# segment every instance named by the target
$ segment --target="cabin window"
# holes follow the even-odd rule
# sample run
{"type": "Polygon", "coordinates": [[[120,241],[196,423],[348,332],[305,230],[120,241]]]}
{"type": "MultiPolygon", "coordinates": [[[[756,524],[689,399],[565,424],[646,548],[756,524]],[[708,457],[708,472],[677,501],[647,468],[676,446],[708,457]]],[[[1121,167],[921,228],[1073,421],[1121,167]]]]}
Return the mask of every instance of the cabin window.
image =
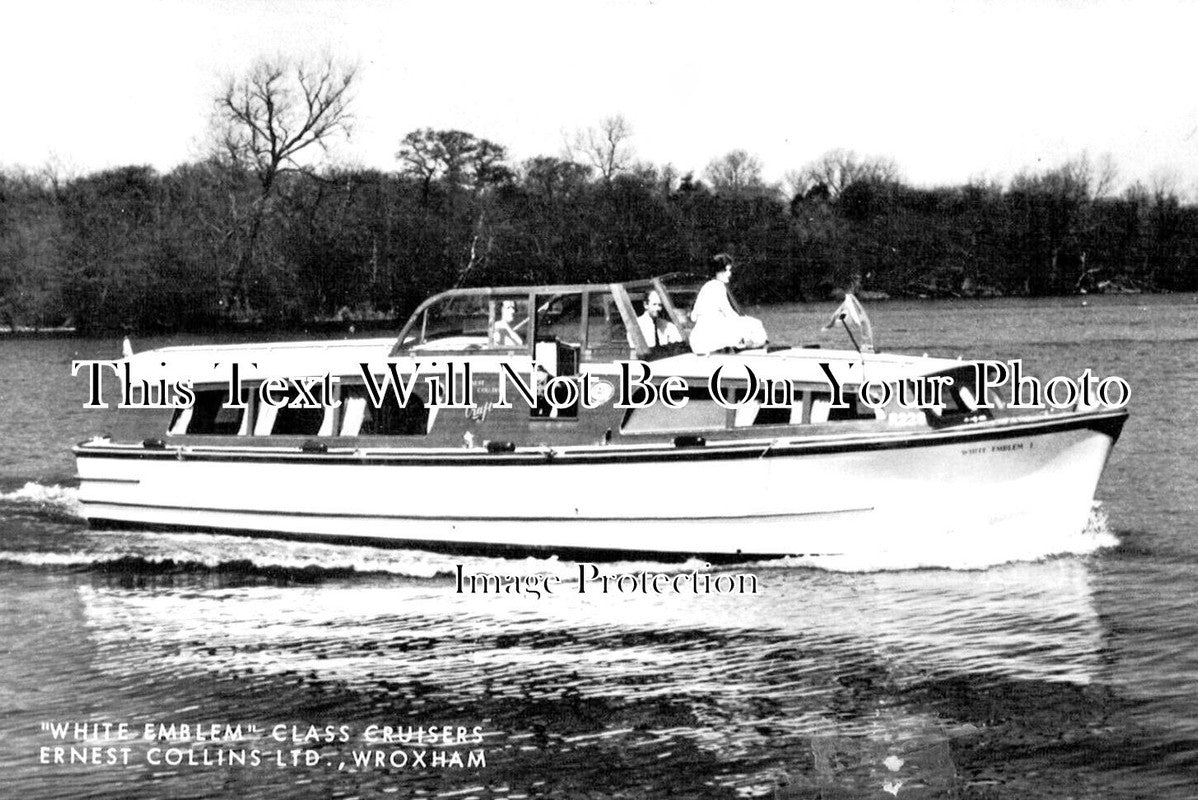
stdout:
{"type": "Polygon", "coordinates": [[[801,424],[802,418],[802,392],[794,388],[793,384],[771,381],[768,387],[763,386],[755,398],[747,402],[741,402],[746,390],[740,389],[735,391],[734,396],[737,406],[734,410],[734,427],[789,425],[801,424]]]}
{"type": "MultiPolygon", "coordinates": [[[[324,422],[326,409],[321,405],[315,408],[294,407],[290,404],[298,401],[298,392],[293,389],[288,392],[287,399],[287,404],[277,408],[274,424],[270,433],[277,435],[299,435],[308,436],[319,435],[324,422]]],[[[322,387],[316,387],[312,393],[318,402],[322,401],[323,391],[322,387]]]]}
{"type": "Polygon", "coordinates": [[[811,423],[816,424],[825,422],[858,421],[875,420],[880,418],[883,412],[876,411],[863,403],[855,392],[846,392],[842,395],[847,406],[839,408],[832,407],[831,394],[824,392],[811,392],[811,423]]]}
{"type": "Polygon", "coordinates": [[[847,407],[837,408],[829,406],[828,421],[843,421],[876,420],[879,415],[874,409],[864,404],[856,393],[844,392],[844,400],[847,407]]]}
{"type": "Polygon", "coordinates": [[[611,292],[590,292],[587,296],[587,319],[586,346],[589,350],[599,348],[614,348],[620,350],[630,350],[633,346],[629,339],[628,333],[615,298],[611,292]]]}
{"type": "MultiPolygon", "coordinates": [[[[942,422],[975,421],[993,418],[992,408],[979,409],[979,397],[974,393],[982,365],[972,365],[956,368],[932,377],[938,382],[951,378],[951,383],[940,385],[937,399],[942,403],[942,407],[929,406],[923,409],[927,420],[934,424],[938,419],[942,422]]],[[[1004,407],[995,387],[987,387],[986,399],[997,408],[1004,407]]]]}
{"type": "Polygon", "coordinates": [[[688,328],[685,319],[676,319],[670,308],[668,295],[654,287],[634,287],[626,290],[635,322],[635,326],[644,340],[644,345],[651,351],[657,350],[659,355],[691,352],[686,345],[686,332],[688,328]],[[650,299],[655,300],[657,309],[654,315],[649,315],[650,299]]]}
{"type": "Polygon", "coordinates": [[[663,278],[662,282],[669,295],[670,302],[683,320],[688,320],[700,287],[707,281],[704,277],[691,275],[678,275],[676,276],[663,278]]]}
{"type": "Polygon", "coordinates": [[[629,409],[621,430],[625,433],[678,433],[692,431],[720,430],[727,427],[728,411],[716,402],[705,389],[692,389],[687,393],[688,401],[683,408],[670,408],[658,401],[644,408],[629,409]]]}
{"type": "Polygon", "coordinates": [[[260,402],[254,426],[254,434],[258,436],[275,435],[310,436],[333,436],[338,409],[324,406],[322,401],[323,389],[319,386],[314,386],[308,389],[319,405],[314,408],[293,407],[292,403],[298,403],[299,393],[293,386],[284,393],[282,385],[274,384],[275,388],[271,393],[271,399],[280,401],[280,406],[260,402]]]}
{"type": "Polygon", "coordinates": [[[788,407],[777,408],[767,407],[760,407],[752,422],[753,426],[768,425],[785,425],[792,424],[792,408],[788,407]]]}
{"type": "Polygon", "coordinates": [[[945,406],[941,409],[933,408],[929,409],[930,413],[941,420],[954,419],[967,416],[975,414],[979,415],[974,419],[985,419],[992,418],[992,412],[988,409],[979,409],[975,398],[971,390],[964,386],[949,386],[942,393],[942,401],[945,406]]]}
{"type": "Polygon", "coordinates": [[[459,352],[479,350],[524,350],[531,334],[529,299],[527,294],[492,295],[486,294],[470,294],[449,297],[425,310],[417,330],[405,340],[405,346],[426,350],[455,351],[459,352]]]}
{"type": "Polygon", "coordinates": [[[479,348],[486,342],[488,327],[488,309],[487,298],[480,296],[450,297],[426,309],[423,315],[415,344],[438,348],[454,349],[472,344],[479,348]]]}
{"type": "Polygon", "coordinates": [[[346,436],[406,436],[427,434],[429,423],[429,411],[423,399],[415,394],[409,395],[407,405],[401,406],[392,392],[387,392],[380,407],[376,408],[371,402],[365,388],[360,386],[349,386],[342,389],[343,418],[341,435],[346,436]]]}
{"type": "Polygon", "coordinates": [[[487,340],[484,346],[489,349],[512,350],[524,350],[532,334],[528,295],[519,296],[496,296],[488,298],[487,340]]]}
{"type": "MultiPolygon", "coordinates": [[[[963,415],[970,412],[970,408],[966,406],[959,394],[959,389],[955,386],[951,386],[946,388],[941,393],[940,400],[943,405],[942,407],[930,407],[930,411],[938,417],[963,415]]],[[[970,398],[972,401],[972,394],[970,398]]]]}
{"type": "Polygon", "coordinates": [[[536,306],[535,333],[537,342],[561,341],[578,345],[582,340],[582,293],[557,295],[538,295],[535,299],[536,306]]]}
{"type": "Polygon", "coordinates": [[[236,435],[241,433],[246,408],[225,408],[224,404],[228,397],[226,390],[217,390],[197,391],[195,401],[191,408],[182,410],[172,423],[170,430],[174,433],[182,433],[204,435],[236,435]],[[186,430],[177,430],[184,425],[186,430]]]}

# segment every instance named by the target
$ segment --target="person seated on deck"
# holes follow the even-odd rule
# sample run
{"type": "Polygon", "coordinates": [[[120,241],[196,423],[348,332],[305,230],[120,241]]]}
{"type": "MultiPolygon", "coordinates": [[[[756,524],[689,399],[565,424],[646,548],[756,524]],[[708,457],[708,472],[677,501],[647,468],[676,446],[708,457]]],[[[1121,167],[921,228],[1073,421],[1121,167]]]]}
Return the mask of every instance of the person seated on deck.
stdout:
{"type": "Polygon", "coordinates": [[[646,296],[643,313],[636,319],[646,342],[651,348],[655,348],[684,341],[682,334],[674,323],[662,315],[663,305],[660,295],[654,290],[650,290],[646,296]]]}
{"type": "Polygon", "coordinates": [[[524,344],[522,339],[512,326],[515,315],[515,302],[511,300],[504,300],[501,305],[500,318],[491,325],[490,342],[491,346],[506,347],[520,346],[524,344]]]}
{"type": "Polygon", "coordinates": [[[710,270],[712,277],[699,291],[691,312],[695,325],[690,336],[690,346],[696,354],[706,354],[727,348],[740,349],[764,347],[768,338],[762,323],[755,318],[742,315],[734,308],[729,297],[728,289],[733,267],[733,259],[726,254],[719,254],[712,259],[710,270]]]}

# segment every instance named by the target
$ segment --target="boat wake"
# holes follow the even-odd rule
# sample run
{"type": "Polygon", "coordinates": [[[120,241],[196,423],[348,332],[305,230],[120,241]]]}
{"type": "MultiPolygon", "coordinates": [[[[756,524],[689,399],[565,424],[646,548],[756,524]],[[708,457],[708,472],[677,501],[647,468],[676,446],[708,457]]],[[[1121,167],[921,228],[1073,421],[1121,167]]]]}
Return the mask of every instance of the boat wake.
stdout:
{"type": "Polygon", "coordinates": [[[1120,542],[1110,525],[1108,514],[1100,501],[1094,501],[1085,525],[1081,530],[1060,530],[1047,525],[1041,528],[1021,522],[1009,529],[998,528],[986,531],[980,536],[961,535],[923,541],[916,536],[895,535],[895,540],[905,542],[901,548],[823,556],[790,557],[761,563],[757,566],[773,568],[805,567],[837,572],[875,572],[926,569],[980,570],[1016,562],[1035,562],[1058,557],[1082,556],[1118,546],[1120,542]]]}
{"type": "MultiPolygon", "coordinates": [[[[203,533],[160,533],[135,530],[93,531],[81,526],[79,488],[30,482],[0,495],[0,523],[22,519],[25,524],[0,536],[0,562],[147,578],[190,575],[221,580],[281,583],[309,583],[366,575],[396,576],[418,580],[442,580],[454,576],[460,564],[464,572],[515,575],[553,574],[570,581],[578,578],[578,561],[551,557],[508,558],[448,555],[427,552],[203,533]],[[74,523],[70,525],[41,525],[37,522],[74,523]]],[[[1054,557],[1085,555],[1120,544],[1100,503],[1095,502],[1084,530],[1071,532],[1021,531],[1024,535],[961,536],[914,547],[906,536],[907,545],[897,550],[783,558],[723,567],[736,571],[808,568],[836,572],[874,572],[919,569],[978,570],[1013,562],[1032,562],[1054,557]]],[[[700,558],[678,563],[631,560],[603,565],[604,573],[679,572],[714,569],[700,558]]]]}
{"type": "Polygon", "coordinates": [[[29,481],[19,488],[6,492],[0,491],[0,514],[14,513],[23,513],[50,517],[57,520],[82,518],[78,487],[64,486],[56,484],[44,485],[35,481],[29,481]]]}

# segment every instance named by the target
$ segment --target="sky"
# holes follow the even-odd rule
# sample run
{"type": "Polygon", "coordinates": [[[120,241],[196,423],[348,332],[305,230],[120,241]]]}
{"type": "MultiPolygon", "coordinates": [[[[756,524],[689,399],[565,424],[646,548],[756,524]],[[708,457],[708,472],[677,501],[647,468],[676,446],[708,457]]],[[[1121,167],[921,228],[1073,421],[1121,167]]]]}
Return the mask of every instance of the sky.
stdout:
{"type": "Polygon", "coordinates": [[[514,160],[561,153],[565,137],[618,113],[631,124],[636,158],[700,174],[712,159],[737,148],[759,157],[767,180],[775,181],[835,148],[894,159],[906,181],[918,185],[958,184],[975,178],[1006,180],[1023,170],[1045,170],[1086,152],[1093,160],[1109,153],[1119,170],[1120,183],[1167,183],[1188,196],[1198,196],[1198,4],[1177,2],[940,2],[929,0],[798,2],[636,0],[528,2],[377,2],[373,0],[212,0],[76,2],[41,0],[6,7],[0,63],[4,70],[5,117],[0,120],[0,167],[37,169],[51,161],[73,175],[128,164],[150,164],[163,172],[203,155],[213,99],[223,82],[266,55],[313,59],[326,54],[358,65],[352,138],[335,149],[339,163],[393,170],[399,142],[408,131],[423,127],[462,129],[507,146],[514,160]]]}

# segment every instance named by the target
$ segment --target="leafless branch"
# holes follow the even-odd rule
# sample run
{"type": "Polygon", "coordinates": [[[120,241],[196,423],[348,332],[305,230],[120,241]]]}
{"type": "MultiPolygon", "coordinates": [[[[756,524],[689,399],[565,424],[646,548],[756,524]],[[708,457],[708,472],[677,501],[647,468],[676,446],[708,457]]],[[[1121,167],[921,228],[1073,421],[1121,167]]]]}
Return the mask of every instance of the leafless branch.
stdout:
{"type": "Polygon", "coordinates": [[[216,100],[215,117],[221,132],[221,148],[226,156],[254,172],[265,190],[269,191],[280,171],[302,168],[298,159],[301,153],[315,146],[326,152],[334,138],[351,134],[350,91],[357,73],[353,67],[337,64],[330,58],[318,64],[292,63],[284,59],[259,61],[244,77],[229,80],[216,100]]]}
{"type": "Polygon", "coordinates": [[[568,160],[575,160],[579,155],[593,166],[604,181],[609,182],[619,173],[627,170],[632,162],[634,153],[629,141],[633,133],[632,127],[623,116],[618,114],[600,121],[598,127],[592,127],[576,132],[572,142],[568,142],[566,148],[568,160]]]}

